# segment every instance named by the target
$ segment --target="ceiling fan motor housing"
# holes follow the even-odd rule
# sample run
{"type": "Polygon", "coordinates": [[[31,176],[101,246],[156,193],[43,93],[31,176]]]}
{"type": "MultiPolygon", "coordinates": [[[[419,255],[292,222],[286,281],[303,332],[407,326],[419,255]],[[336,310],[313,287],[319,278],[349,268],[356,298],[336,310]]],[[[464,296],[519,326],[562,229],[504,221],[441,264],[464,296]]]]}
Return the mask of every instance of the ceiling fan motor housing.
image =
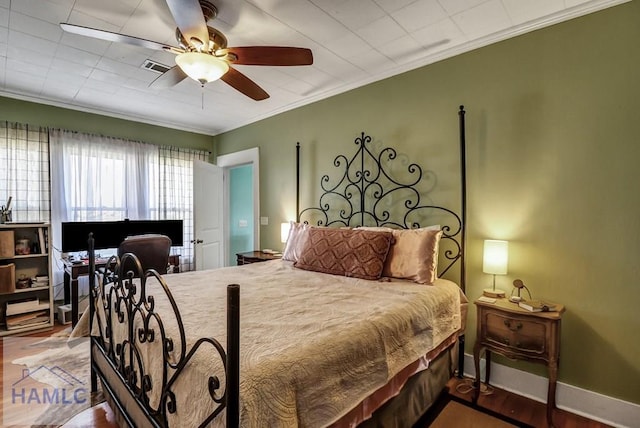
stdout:
{"type": "MultiPolygon", "coordinates": [[[[228,46],[228,42],[226,36],[221,32],[213,27],[207,26],[208,31],[209,35],[210,45],[209,49],[206,51],[214,52],[219,49],[224,49],[228,46]]],[[[177,41],[180,47],[187,51],[194,50],[187,41],[184,37],[179,28],[176,28],[175,35],[177,41]]]]}

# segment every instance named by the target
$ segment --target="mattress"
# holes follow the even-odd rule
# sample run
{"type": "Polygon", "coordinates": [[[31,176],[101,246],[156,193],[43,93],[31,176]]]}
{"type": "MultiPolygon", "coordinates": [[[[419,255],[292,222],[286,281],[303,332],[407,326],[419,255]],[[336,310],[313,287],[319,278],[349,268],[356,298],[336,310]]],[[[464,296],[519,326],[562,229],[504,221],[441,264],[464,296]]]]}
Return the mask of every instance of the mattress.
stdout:
{"type": "MultiPolygon", "coordinates": [[[[423,285],[405,281],[372,281],[306,271],[294,268],[291,262],[277,260],[241,266],[163,276],[179,309],[185,332],[185,345],[188,350],[198,337],[215,337],[221,344],[226,344],[226,285],[233,283],[240,284],[240,417],[242,427],[322,427],[334,423],[404,369],[448,340],[461,328],[461,301],[464,297],[456,283],[439,278],[433,285],[423,285]]],[[[193,362],[181,375],[174,388],[177,409],[168,419],[177,426],[197,426],[211,411],[214,405],[207,390],[209,375],[222,373],[220,359],[215,356],[213,347],[200,347],[193,362]]],[[[154,296],[153,304],[173,342],[172,361],[182,348],[176,321],[171,315],[170,304],[158,284],[150,280],[146,292],[154,296]]],[[[152,385],[161,380],[162,372],[160,341],[137,344],[152,385]]],[[[149,393],[151,406],[159,406],[160,398],[157,386],[149,393]]],[[[223,416],[214,420],[212,426],[225,426],[223,416]]],[[[118,329],[113,337],[123,337],[124,329],[118,329]]]]}

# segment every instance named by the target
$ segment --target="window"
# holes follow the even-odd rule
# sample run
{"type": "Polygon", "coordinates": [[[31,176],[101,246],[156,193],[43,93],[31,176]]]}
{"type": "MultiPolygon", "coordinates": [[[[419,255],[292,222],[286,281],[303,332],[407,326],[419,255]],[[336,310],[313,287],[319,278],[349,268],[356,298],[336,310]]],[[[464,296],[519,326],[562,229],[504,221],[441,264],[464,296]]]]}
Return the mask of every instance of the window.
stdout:
{"type": "Polygon", "coordinates": [[[43,128],[8,122],[0,122],[0,204],[11,211],[11,220],[20,222],[49,221],[50,205],[49,157],[49,141],[47,129],[43,128]]]}
{"type": "Polygon", "coordinates": [[[189,243],[193,238],[193,159],[206,160],[209,154],[205,151],[164,147],[116,138],[91,135],[60,130],[51,130],[52,169],[52,217],[54,225],[64,221],[110,221],[127,219],[183,219],[185,247],[172,249],[173,254],[180,254],[181,270],[190,270],[193,262],[193,249],[189,243]]]}
{"type": "MultiPolygon", "coordinates": [[[[207,160],[208,152],[159,146],[120,139],[71,132],[8,122],[0,122],[0,208],[5,208],[10,199],[11,220],[15,222],[52,222],[53,249],[60,248],[60,222],[65,221],[105,221],[129,219],[183,219],[185,247],[172,249],[173,254],[180,254],[181,271],[190,270],[193,265],[193,249],[189,243],[193,238],[193,160],[207,160]]],[[[60,265],[54,267],[56,298],[61,294],[62,273],[60,265]]],[[[54,254],[53,259],[59,259],[59,254],[54,254]]]]}

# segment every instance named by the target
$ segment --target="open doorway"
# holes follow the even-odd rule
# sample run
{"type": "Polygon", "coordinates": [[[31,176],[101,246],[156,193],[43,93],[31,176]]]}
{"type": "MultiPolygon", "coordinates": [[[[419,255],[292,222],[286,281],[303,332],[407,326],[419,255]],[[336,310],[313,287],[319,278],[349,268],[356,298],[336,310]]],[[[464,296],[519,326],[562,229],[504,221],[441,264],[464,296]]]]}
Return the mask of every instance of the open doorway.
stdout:
{"type": "Polygon", "coordinates": [[[224,182],[224,236],[226,252],[225,257],[225,266],[236,265],[236,253],[254,250],[260,248],[259,223],[259,211],[260,207],[259,194],[259,148],[254,148],[225,155],[218,156],[216,164],[223,168],[224,182]]]}

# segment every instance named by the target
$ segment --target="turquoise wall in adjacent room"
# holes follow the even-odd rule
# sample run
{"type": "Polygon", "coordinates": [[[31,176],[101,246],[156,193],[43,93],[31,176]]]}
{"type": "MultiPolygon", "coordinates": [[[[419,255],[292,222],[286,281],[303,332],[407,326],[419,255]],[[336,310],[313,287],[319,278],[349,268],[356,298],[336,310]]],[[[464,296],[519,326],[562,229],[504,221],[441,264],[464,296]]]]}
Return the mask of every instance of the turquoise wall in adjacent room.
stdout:
{"type": "Polygon", "coordinates": [[[236,253],[250,251],[257,249],[254,245],[254,239],[253,232],[254,228],[253,186],[253,169],[252,164],[229,168],[229,204],[230,208],[229,219],[230,231],[228,255],[230,264],[235,266],[236,253]],[[244,222],[243,226],[240,222],[244,222]]]}

